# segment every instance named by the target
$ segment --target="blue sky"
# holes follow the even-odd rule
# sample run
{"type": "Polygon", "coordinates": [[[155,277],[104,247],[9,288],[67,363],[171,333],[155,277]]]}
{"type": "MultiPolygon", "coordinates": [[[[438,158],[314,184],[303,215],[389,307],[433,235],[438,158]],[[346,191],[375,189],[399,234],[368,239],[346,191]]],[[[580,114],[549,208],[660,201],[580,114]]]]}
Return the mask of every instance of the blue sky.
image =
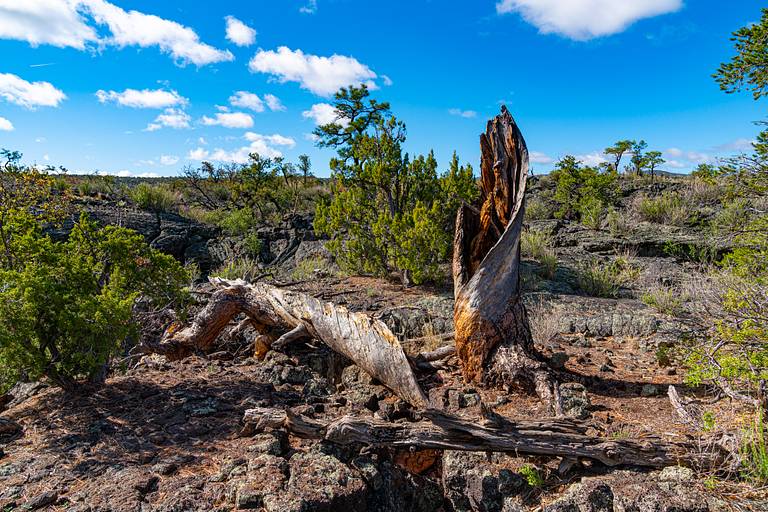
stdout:
{"type": "Polygon", "coordinates": [[[758,130],[751,122],[764,118],[764,108],[748,94],[725,95],[711,78],[719,63],[732,56],[731,32],[760,18],[760,2],[744,0],[725,4],[711,0],[394,0],[386,3],[357,0],[222,0],[211,2],[125,0],[0,0],[0,147],[21,150],[27,163],[63,165],[75,172],[103,172],[127,175],[175,175],[186,165],[199,165],[201,159],[241,162],[250,150],[292,158],[308,152],[318,175],[327,176],[330,151],[316,149],[309,135],[318,121],[327,120],[329,96],[336,86],[351,82],[372,84],[376,98],[391,102],[394,113],[408,124],[408,151],[419,154],[434,149],[443,169],[455,149],[463,160],[478,166],[478,134],[504,101],[524,131],[536,171],[545,172],[564,154],[577,154],[590,163],[598,161],[603,148],[619,138],[645,138],[650,148],[664,151],[668,171],[685,172],[706,161],[746,149],[758,130]]]}

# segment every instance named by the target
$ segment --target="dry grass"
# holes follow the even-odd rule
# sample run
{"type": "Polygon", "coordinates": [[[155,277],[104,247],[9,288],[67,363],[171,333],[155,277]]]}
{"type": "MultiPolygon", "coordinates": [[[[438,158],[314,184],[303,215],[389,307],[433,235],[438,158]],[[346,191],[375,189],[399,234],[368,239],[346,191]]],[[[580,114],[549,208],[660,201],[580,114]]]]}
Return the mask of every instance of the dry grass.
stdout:
{"type": "Polygon", "coordinates": [[[536,302],[527,308],[530,326],[533,338],[536,343],[541,344],[547,343],[560,333],[564,313],[560,307],[554,306],[549,302],[539,298],[536,302]]]}

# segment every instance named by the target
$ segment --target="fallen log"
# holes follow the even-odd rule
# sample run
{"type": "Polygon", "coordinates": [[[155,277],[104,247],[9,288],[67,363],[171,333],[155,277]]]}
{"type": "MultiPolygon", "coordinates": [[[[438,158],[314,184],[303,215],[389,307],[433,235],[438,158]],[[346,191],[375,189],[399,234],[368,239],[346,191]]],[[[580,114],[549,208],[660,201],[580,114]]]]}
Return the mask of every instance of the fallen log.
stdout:
{"type": "Polygon", "coordinates": [[[580,422],[559,418],[511,421],[492,413],[487,413],[482,421],[465,419],[436,410],[427,410],[421,413],[422,421],[395,423],[373,419],[349,416],[327,423],[308,418],[287,409],[256,408],[245,411],[244,421],[254,432],[269,429],[282,429],[299,438],[328,441],[339,445],[360,444],[376,447],[388,447],[396,449],[428,449],[511,453],[517,455],[562,457],[568,459],[588,459],[610,466],[626,465],[648,467],[662,467],[680,464],[697,468],[714,466],[724,458],[719,447],[713,444],[711,451],[701,451],[700,446],[682,442],[669,442],[654,438],[646,438],[637,440],[604,438],[586,435],[588,427],[580,422]]]}
{"type": "Polygon", "coordinates": [[[461,205],[457,215],[453,259],[455,344],[463,375],[467,381],[508,386],[517,380],[532,384],[540,398],[552,405],[556,413],[561,414],[558,387],[546,362],[535,349],[526,311],[520,295],[520,242],[523,225],[525,192],[528,169],[528,152],[524,138],[506,107],[502,107],[502,113],[489,122],[485,133],[481,135],[481,193],[477,206],[461,205]]]}
{"type": "Polygon", "coordinates": [[[335,351],[347,357],[406,401],[417,407],[425,407],[428,401],[417,381],[408,359],[396,337],[385,324],[362,313],[353,313],[343,307],[321,301],[307,294],[282,289],[263,283],[249,284],[241,280],[233,281],[213,277],[210,282],[219,288],[211,297],[207,305],[187,327],[171,326],[159,341],[145,346],[145,351],[161,354],[172,360],[177,360],[198,352],[209,352],[221,331],[239,314],[246,314],[248,322],[261,334],[257,339],[256,355],[263,355],[271,348],[277,348],[303,338],[319,339],[335,351]]]}

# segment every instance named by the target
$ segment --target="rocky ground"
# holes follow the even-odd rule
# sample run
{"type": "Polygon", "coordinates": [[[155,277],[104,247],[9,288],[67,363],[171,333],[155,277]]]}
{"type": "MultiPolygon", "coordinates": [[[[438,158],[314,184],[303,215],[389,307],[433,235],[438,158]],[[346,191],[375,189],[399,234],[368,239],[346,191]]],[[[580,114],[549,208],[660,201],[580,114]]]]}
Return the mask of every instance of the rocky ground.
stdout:
{"type": "MultiPolygon", "coordinates": [[[[271,352],[264,362],[250,357],[249,338],[223,336],[218,352],[172,363],[153,356],[129,363],[101,388],[70,397],[55,388],[21,386],[0,416],[0,502],[1,510],[141,511],[197,511],[249,509],[270,511],[394,511],[699,512],[734,509],[768,510],[768,500],[760,492],[676,466],[657,471],[623,468],[613,470],[585,462],[564,473],[557,471],[560,460],[452,451],[415,453],[336,446],[297,439],[280,432],[254,433],[243,424],[244,410],[255,407],[293,407],[310,417],[327,420],[350,414],[407,422],[414,413],[376,381],[320,344],[297,344],[286,354],[271,352]]],[[[590,422],[593,434],[613,438],[698,439],[702,434],[681,422],[665,394],[671,384],[690,396],[705,400],[706,389],[685,389],[679,360],[666,349],[697,328],[693,314],[667,315],[639,301],[646,282],[659,281],[681,290],[698,265],[667,253],[668,242],[693,245],[702,239],[689,229],[636,224],[631,232],[614,234],[561,221],[530,221],[531,228],[551,231],[560,263],[552,279],[543,278],[535,261],[525,261],[526,301],[539,348],[557,369],[569,415],[590,422]],[[613,260],[629,248],[634,277],[614,298],[587,297],[577,285],[576,273],[585,259],[613,260]]],[[[387,280],[338,276],[331,262],[297,274],[302,262],[327,256],[306,218],[297,217],[261,233],[265,242],[261,260],[279,262],[277,280],[285,285],[385,320],[412,354],[451,342],[452,294],[449,286],[408,288],[387,280]]],[[[222,239],[215,231],[171,214],[156,214],[87,203],[82,206],[105,221],[137,228],[156,246],[207,270],[220,264],[239,242],[222,239]]],[[[546,407],[524,390],[479,389],[464,384],[454,363],[422,380],[432,405],[471,419],[479,418],[481,402],[510,419],[546,416],[546,407]]],[[[745,411],[725,399],[706,404],[718,428],[737,425],[745,411]]]]}

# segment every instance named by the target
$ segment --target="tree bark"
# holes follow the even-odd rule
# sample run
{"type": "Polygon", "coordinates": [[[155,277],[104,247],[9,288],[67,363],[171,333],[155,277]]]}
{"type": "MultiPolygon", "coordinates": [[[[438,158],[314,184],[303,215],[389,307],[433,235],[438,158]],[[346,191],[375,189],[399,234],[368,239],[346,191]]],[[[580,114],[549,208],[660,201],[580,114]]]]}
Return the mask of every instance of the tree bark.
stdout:
{"type": "Polygon", "coordinates": [[[523,223],[525,192],[529,160],[524,138],[506,107],[502,107],[501,114],[489,122],[485,133],[480,136],[481,156],[481,192],[478,207],[462,206],[457,215],[453,261],[453,273],[455,298],[454,315],[457,353],[465,379],[470,382],[503,385],[522,380],[533,385],[538,395],[552,405],[557,413],[561,413],[557,385],[547,365],[534,347],[526,310],[520,297],[520,241],[523,223]]]}
{"type": "Polygon", "coordinates": [[[196,352],[209,352],[219,334],[237,315],[244,313],[261,334],[257,341],[257,355],[265,355],[270,346],[276,348],[302,338],[314,338],[323,342],[335,351],[344,355],[403,399],[417,407],[425,407],[428,401],[418,383],[399,341],[385,324],[362,313],[352,313],[343,307],[323,302],[306,294],[285,290],[263,283],[249,284],[241,280],[234,281],[212,278],[211,282],[221,288],[212,295],[208,304],[186,328],[171,326],[159,342],[144,347],[146,351],[164,355],[172,360],[184,358],[196,352]]]}
{"type": "Polygon", "coordinates": [[[289,410],[258,408],[245,411],[244,421],[251,432],[267,429],[283,429],[300,438],[319,439],[342,445],[358,443],[375,447],[388,447],[396,449],[429,449],[512,453],[516,455],[553,456],[571,459],[590,459],[609,466],[627,465],[649,467],[661,467],[680,464],[696,467],[713,467],[723,459],[724,452],[715,444],[710,451],[701,451],[701,446],[683,442],[668,442],[653,438],[639,440],[602,438],[586,435],[587,426],[574,420],[556,419],[510,421],[493,413],[486,413],[484,420],[468,420],[438,411],[429,410],[422,413],[423,420],[411,423],[403,422],[394,423],[368,418],[346,416],[326,424],[306,417],[289,410]]]}

